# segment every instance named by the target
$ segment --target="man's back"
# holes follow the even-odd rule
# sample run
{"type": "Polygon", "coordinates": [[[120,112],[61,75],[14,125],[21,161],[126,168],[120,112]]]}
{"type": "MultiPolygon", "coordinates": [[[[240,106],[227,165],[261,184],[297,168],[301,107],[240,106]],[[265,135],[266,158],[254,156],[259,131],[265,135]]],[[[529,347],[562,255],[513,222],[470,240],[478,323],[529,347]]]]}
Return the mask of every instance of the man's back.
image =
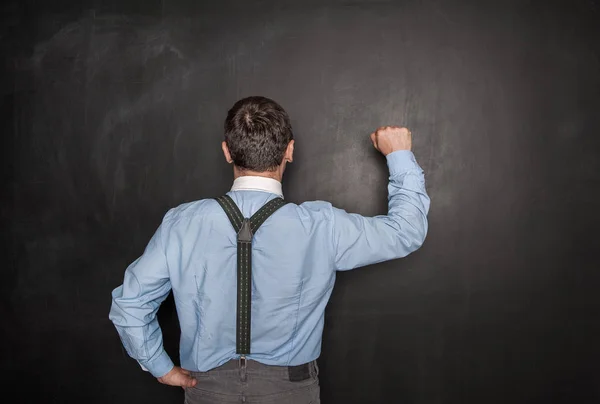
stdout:
{"type": "MultiPolygon", "coordinates": [[[[251,353],[247,358],[274,365],[298,365],[315,359],[320,354],[320,339],[323,326],[323,313],[334,284],[335,272],[332,267],[332,236],[327,203],[311,203],[302,205],[288,204],[280,209],[259,228],[253,239],[252,258],[251,353]]],[[[212,199],[192,203],[179,208],[168,215],[164,223],[169,229],[165,242],[169,273],[184,338],[196,341],[181,355],[183,368],[208,370],[236,357],[236,282],[237,244],[236,233],[220,206],[212,199]]],[[[258,191],[234,191],[229,194],[246,218],[250,217],[276,195],[258,191]]]]}
{"type": "MultiPolygon", "coordinates": [[[[387,156],[390,173],[388,215],[370,218],[345,212],[326,202],[308,202],[300,205],[286,204],[262,225],[254,236],[252,254],[251,354],[246,357],[269,365],[290,366],[309,362],[319,357],[324,319],[324,311],[334,285],[336,270],[344,270],[405,256],[420,247],[426,235],[429,201],[424,188],[423,174],[410,151],[398,151],[387,156]]],[[[142,257],[128,268],[124,285],[130,277],[139,285],[147,285],[148,293],[123,294],[123,286],[112,294],[116,302],[110,316],[118,327],[132,334],[127,306],[135,307],[139,316],[152,315],[159,305],[149,302],[159,296],[161,302],[172,287],[181,328],[180,353],[182,368],[206,372],[236,357],[236,282],[237,244],[236,233],[220,205],[212,198],[182,205],[168,212],[142,257]],[[148,310],[139,310],[147,300],[148,310]]],[[[245,183],[229,194],[245,217],[250,217],[280,192],[281,185],[274,180],[256,177],[244,177],[235,181],[245,183]]],[[[172,364],[161,350],[163,345],[156,327],[148,324],[137,333],[137,338],[147,346],[156,347],[156,351],[148,350],[140,362],[157,375],[172,364]]],[[[129,350],[135,351],[137,346],[134,342],[129,350]]]]}

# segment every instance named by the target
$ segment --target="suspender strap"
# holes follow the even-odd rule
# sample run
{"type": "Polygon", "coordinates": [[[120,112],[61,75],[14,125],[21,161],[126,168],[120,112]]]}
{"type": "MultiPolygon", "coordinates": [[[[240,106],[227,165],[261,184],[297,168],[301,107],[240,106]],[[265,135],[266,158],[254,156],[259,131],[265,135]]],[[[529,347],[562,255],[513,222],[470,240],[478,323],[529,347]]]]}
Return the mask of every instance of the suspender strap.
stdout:
{"type": "Polygon", "coordinates": [[[244,218],[242,213],[234,202],[229,196],[225,195],[216,199],[223,209],[228,217],[237,234],[240,231],[244,218]]]}
{"type": "Polygon", "coordinates": [[[273,213],[287,203],[281,198],[277,198],[273,199],[267,203],[249,219],[245,218],[233,200],[227,195],[215,199],[225,212],[237,234],[237,293],[236,354],[250,354],[251,319],[252,262],[251,264],[252,250],[252,243],[253,235],[259,228],[273,213]]]}
{"type": "Polygon", "coordinates": [[[286,204],[286,202],[281,198],[275,198],[270,201],[266,204],[250,218],[250,223],[253,235],[258,229],[273,213],[286,204]]]}

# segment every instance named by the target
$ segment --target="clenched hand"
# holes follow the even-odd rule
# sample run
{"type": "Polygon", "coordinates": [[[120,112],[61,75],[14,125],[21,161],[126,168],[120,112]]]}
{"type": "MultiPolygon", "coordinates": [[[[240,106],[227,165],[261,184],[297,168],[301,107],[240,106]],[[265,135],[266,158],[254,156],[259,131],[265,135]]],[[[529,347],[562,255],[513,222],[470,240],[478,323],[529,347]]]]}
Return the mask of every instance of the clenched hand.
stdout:
{"type": "Polygon", "coordinates": [[[371,134],[371,139],[375,148],[384,155],[387,155],[395,151],[402,150],[411,150],[412,146],[411,132],[407,128],[401,127],[392,127],[386,126],[378,128],[375,132],[371,134]]]}

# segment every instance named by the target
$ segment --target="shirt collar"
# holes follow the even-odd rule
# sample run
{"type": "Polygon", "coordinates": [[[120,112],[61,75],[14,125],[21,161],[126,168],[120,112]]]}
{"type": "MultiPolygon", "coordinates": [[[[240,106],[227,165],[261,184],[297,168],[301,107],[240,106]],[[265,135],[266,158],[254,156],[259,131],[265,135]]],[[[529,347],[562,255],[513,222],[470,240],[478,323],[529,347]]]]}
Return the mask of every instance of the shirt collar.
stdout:
{"type": "Polygon", "coordinates": [[[235,179],[231,189],[231,191],[260,191],[275,194],[283,198],[282,186],[281,182],[271,178],[256,176],[242,176],[235,179]]]}

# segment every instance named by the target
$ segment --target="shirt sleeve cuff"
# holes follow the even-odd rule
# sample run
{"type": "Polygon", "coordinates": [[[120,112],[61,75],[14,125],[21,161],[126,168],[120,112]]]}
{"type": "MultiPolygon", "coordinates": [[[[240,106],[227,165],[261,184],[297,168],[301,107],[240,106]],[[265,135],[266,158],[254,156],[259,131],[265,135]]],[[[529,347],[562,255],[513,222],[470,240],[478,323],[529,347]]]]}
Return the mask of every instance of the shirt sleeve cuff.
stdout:
{"type": "Polygon", "coordinates": [[[153,359],[148,361],[144,361],[144,363],[139,363],[143,370],[148,371],[156,378],[161,377],[165,375],[174,368],[174,364],[164,349],[158,356],[153,359]]]}
{"type": "Polygon", "coordinates": [[[414,154],[409,150],[399,150],[391,153],[386,156],[388,166],[390,174],[390,176],[405,173],[412,170],[422,171],[416,160],[414,154]]]}

